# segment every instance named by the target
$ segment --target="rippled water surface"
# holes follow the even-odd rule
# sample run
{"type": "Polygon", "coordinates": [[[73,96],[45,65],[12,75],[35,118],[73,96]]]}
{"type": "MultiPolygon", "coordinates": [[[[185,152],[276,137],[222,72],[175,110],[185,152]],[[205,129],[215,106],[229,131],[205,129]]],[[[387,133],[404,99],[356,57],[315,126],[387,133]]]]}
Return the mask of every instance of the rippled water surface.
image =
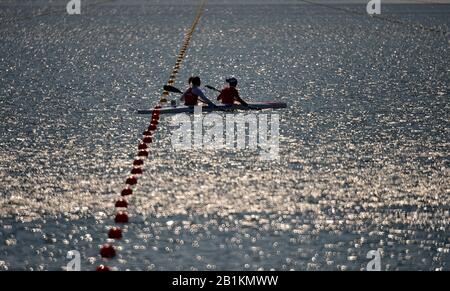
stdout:
{"type": "MultiPolygon", "coordinates": [[[[225,76],[235,75],[240,81],[241,96],[250,101],[281,100],[288,103],[289,108],[272,112],[280,114],[280,160],[262,161],[258,152],[249,150],[219,150],[176,152],[171,148],[169,119],[163,116],[142,175],[133,195],[129,198],[131,222],[125,226],[123,240],[117,243],[118,257],[105,263],[120,270],[365,270],[368,250],[381,250],[382,270],[450,270],[449,212],[450,208],[449,155],[450,151],[449,96],[450,66],[449,47],[450,4],[423,4],[382,5],[382,19],[365,16],[365,1],[325,1],[325,6],[297,1],[226,1],[210,0],[195,33],[175,85],[183,88],[189,75],[198,73],[206,84],[221,86],[225,76]]],[[[192,24],[198,1],[82,1],[82,15],[65,15],[65,1],[0,1],[0,270],[63,270],[67,262],[67,250],[81,251],[83,269],[92,270],[102,261],[97,250],[107,239],[107,230],[114,222],[114,203],[130,170],[141,134],[148,124],[148,116],[137,115],[135,110],[155,105],[174,63],[186,30],[192,24]]]]}

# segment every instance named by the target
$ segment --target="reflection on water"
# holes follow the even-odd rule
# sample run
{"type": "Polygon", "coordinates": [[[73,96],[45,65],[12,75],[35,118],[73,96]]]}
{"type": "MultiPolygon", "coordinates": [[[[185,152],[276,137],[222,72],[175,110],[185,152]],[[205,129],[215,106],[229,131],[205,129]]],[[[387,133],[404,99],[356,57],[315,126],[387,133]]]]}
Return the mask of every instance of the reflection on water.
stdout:
{"type": "MultiPolygon", "coordinates": [[[[449,269],[449,135],[449,65],[448,39],[391,23],[343,13],[324,7],[294,3],[258,5],[246,4],[223,5],[211,0],[196,32],[175,86],[183,87],[189,74],[200,74],[204,83],[220,86],[226,76],[235,75],[240,81],[241,96],[256,101],[276,99],[288,102],[290,108],[280,111],[280,161],[262,162],[258,151],[224,150],[186,153],[172,151],[168,121],[163,117],[143,175],[131,200],[132,222],[126,227],[118,259],[108,264],[123,270],[213,269],[286,270],[357,270],[366,268],[368,250],[381,249],[383,269],[449,269]]],[[[58,13],[15,22],[1,31],[0,94],[1,121],[0,158],[0,269],[62,269],[67,262],[66,252],[74,248],[82,253],[84,269],[92,269],[99,263],[98,246],[106,240],[106,228],[112,224],[113,204],[130,169],[140,135],[147,123],[147,117],[135,115],[135,109],[148,107],[156,101],[181,44],[184,28],[189,26],[195,11],[194,1],[160,4],[137,0],[128,6],[122,1],[90,6],[80,17],[68,17],[58,13]]],[[[384,13],[390,16],[448,29],[450,5],[384,5],[384,13]]],[[[31,15],[39,4],[38,0],[34,5],[1,4],[0,19],[11,22],[15,15],[31,15]]]]}

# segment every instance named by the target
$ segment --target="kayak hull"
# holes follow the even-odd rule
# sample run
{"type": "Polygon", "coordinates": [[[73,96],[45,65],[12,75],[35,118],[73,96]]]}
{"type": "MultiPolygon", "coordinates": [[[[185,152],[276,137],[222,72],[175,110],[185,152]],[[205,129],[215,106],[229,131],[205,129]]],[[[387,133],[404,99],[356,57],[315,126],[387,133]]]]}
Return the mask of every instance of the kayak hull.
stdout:
{"type": "MultiPolygon", "coordinates": [[[[248,103],[249,107],[243,105],[237,104],[230,105],[222,104],[218,104],[217,107],[210,107],[206,105],[201,106],[202,108],[202,112],[225,111],[246,110],[251,110],[274,109],[287,108],[287,104],[283,102],[256,102],[254,103],[248,103]]],[[[189,106],[181,105],[179,106],[164,106],[160,108],[160,114],[165,114],[188,113],[194,113],[194,106],[189,106]]],[[[153,109],[142,109],[138,110],[138,114],[152,114],[153,109]]]]}

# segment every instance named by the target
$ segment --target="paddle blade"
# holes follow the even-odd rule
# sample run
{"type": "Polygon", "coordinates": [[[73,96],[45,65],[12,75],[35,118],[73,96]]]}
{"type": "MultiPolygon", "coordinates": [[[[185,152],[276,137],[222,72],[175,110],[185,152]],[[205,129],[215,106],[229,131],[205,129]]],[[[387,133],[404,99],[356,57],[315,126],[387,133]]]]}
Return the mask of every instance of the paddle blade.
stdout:
{"type": "Polygon", "coordinates": [[[164,84],[163,89],[169,92],[180,93],[178,94],[183,94],[183,92],[177,88],[170,85],[165,85],[164,84]]]}
{"type": "Polygon", "coordinates": [[[216,88],[209,85],[205,85],[206,88],[216,91],[220,92],[220,90],[216,89],[216,88]]]}

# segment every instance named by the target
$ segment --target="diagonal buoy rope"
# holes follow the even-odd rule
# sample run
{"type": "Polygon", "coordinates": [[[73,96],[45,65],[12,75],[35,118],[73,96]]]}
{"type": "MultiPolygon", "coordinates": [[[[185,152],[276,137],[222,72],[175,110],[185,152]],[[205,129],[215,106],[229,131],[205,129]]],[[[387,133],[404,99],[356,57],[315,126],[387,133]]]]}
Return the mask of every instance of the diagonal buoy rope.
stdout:
{"type": "MultiPolygon", "coordinates": [[[[122,239],[123,234],[120,225],[124,224],[129,222],[129,216],[126,210],[129,205],[126,197],[133,194],[133,188],[138,182],[138,176],[143,173],[143,167],[145,159],[149,156],[148,146],[152,141],[153,133],[157,128],[160,112],[161,104],[167,102],[166,97],[168,93],[165,89],[162,93],[158,104],[153,108],[148,128],[143,133],[143,135],[138,145],[138,152],[137,156],[134,160],[130,175],[125,182],[125,186],[121,192],[120,196],[115,202],[116,213],[114,220],[116,224],[108,229],[108,241],[100,247],[100,255],[104,260],[108,260],[114,258],[118,249],[112,244],[117,240],[122,239]]],[[[207,0],[201,0],[193,23],[187,31],[182,45],[174,66],[167,81],[167,85],[172,85],[175,80],[190,43],[190,41],[197,25],[203,13],[207,0]]],[[[110,269],[105,263],[97,266],[96,271],[109,271],[110,269]]]]}
{"type": "MultiPolygon", "coordinates": [[[[381,14],[373,14],[369,16],[378,20],[392,23],[427,32],[436,33],[443,35],[444,37],[450,34],[448,30],[443,29],[434,27],[429,27],[419,23],[415,23],[380,15],[381,14]]],[[[320,6],[335,10],[344,12],[344,13],[357,15],[362,16],[366,16],[368,15],[365,11],[363,12],[356,10],[323,3],[319,3],[307,0],[297,0],[305,3],[312,5],[320,6]]]]}
{"type": "MultiPolygon", "coordinates": [[[[191,26],[188,30],[186,34],[175,63],[168,80],[166,84],[169,85],[173,85],[180,68],[186,52],[189,46],[191,38],[200,19],[203,13],[207,0],[202,0],[198,8],[194,21],[191,26]]],[[[160,103],[168,102],[166,98],[170,92],[164,90],[161,95],[160,99],[160,103]]]]}

